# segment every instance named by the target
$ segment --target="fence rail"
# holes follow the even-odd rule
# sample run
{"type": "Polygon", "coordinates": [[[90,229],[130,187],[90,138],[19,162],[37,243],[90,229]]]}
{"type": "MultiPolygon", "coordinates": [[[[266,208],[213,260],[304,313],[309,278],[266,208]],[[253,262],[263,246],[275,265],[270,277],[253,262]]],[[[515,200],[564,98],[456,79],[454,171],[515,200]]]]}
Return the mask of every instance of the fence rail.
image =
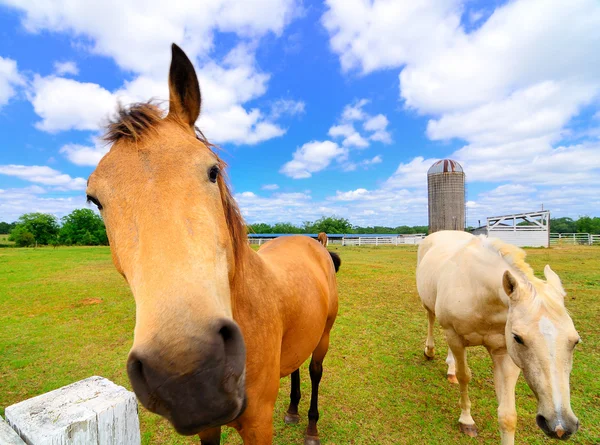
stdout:
{"type": "MultiPolygon", "coordinates": [[[[362,246],[411,245],[418,244],[425,238],[426,234],[398,234],[400,235],[376,236],[356,236],[350,235],[348,236],[330,237],[328,243],[345,246],[362,246]]],[[[253,237],[248,239],[249,243],[255,245],[261,245],[274,238],[261,238],[253,237]]]]}
{"type": "Polygon", "coordinates": [[[550,233],[550,245],[559,245],[563,244],[578,245],[600,245],[600,235],[596,235],[587,233],[550,233]]]}

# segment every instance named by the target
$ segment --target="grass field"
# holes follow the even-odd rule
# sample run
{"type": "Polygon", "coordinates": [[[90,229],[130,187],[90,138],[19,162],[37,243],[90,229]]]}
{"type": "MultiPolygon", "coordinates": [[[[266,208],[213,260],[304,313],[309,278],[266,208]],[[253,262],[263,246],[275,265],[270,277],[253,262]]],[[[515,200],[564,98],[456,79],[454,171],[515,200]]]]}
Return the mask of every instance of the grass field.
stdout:
{"type": "MultiPolygon", "coordinates": [[[[332,332],[330,351],[325,361],[320,396],[320,431],[323,444],[479,444],[499,442],[491,361],[483,348],[469,348],[469,360],[473,373],[471,388],[472,412],[481,433],[477,439],[462,437],[458,431],[458,388],[445,382],[445,351],[440,328],[436,330],[438,357],[429,363],[422,358],[427,320],[416,293],[414,274],[417,247],[334,247],[344,260],[338,278],[340,298],[339,316],[332,332]]],[[[109,247],[62,248],[0,249],[0,415],[11,404],[93,375],[101,375],[130,388],[124,365],[132,340],[135,310],[128,286],[112,265],[109,247]]],[[[568,294],[567,305],[584,342],[576,350],[571,381],[572,407],[583,426],[570,443],[585,444],[600,443],[600,249],[589,246],[529,250],[529,262],[539,273],[548,262],[562,278],[568,294]]],[[[307,365],[302,370],[301,424],[293,426],[283,425],[283,414],[288,403],[289,379],[283,379],[274,417],[276,444],[302,444],[310,393],[307,365]]],[[[535,425],[536,406],[534,397],[521,376],[517,389],[518,418],[517,443],[541,444],[550,442],[535,425]]],[[[181,444],[198,443],[198,439],[177,436],[165,421],[140,408],[143,444],[181,444]]],[[[225,428],[223,444],[241,443],[234,431],[225,428]]]]}
{"type": "Polygon", "coordinates": [[[4,247],[13,246],[14,244],[14,242],[12,241],[8,241],[9,234],[0,234],[0,247],[4,247]]]}

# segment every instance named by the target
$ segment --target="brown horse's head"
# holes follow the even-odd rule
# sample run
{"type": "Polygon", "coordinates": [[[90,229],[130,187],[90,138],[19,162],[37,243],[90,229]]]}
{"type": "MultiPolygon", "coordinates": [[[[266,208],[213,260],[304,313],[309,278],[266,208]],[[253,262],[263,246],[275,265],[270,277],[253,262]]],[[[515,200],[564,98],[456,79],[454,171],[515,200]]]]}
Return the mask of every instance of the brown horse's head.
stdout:
{"type": "Polygon", "coordinates": [[[566,440],[578,430],[579,422],[571,408],[569,379],[571,371],[575,346],[580,342],[580,338],[564,305],[565,292],[558,275],[548,265],[544,270],[547,282],[535,278],[535,286],[528,282],[520,282],[507,270],[503,277],[503,289],[509,297],[509,310],[505,332],[508,352],[515,363],[522,369],[525,379],[537,398],[538,403],[537,424],[549,437],[566,440]]]}
{"type": "Polygon", "coordinates": [[[222,176],[223,164],[202,137],[198,137],[194,126],[200,111],[201,99],[198,81],[193,66],[181,49],[173,45],[169,77],[170,107],[166,117],[152,104],[139,104],[120,110],[118,119],[110,124],[106,138],[113,143],[111,150],[100,162],[88,180],[87,197],[98,206],[106,225],[114,264],[130,285],[136,304],[136,324],[127,369],[133,388],[144,407],[169,419],[180,434],[193,434],[204,428],[227,423],[241,414],[245,405],[245,347],[241,331],[232,318],[231,289],[235,275],[241,272],[240,252],[245,240],[245,227],[236,205],[222,176]]]}

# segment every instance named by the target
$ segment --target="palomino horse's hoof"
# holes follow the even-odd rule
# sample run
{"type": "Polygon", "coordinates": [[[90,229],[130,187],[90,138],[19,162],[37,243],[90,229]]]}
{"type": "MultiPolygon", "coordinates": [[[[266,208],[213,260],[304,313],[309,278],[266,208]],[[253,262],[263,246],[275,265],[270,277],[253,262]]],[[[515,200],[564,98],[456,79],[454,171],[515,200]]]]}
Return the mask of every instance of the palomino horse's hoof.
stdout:
{"type": "Polygon", "coordinates": [[[320,445],[321,443],[318,437],[314,436],[305,435],[304,444],[305,445],[320,445]]]}
{"type": "Polygon", "coordinates": [[[476,425],[475,424],[469,425],[463,424],[459,422],[460,430],[463,433],[470,437],[477,437],[478,434],[476,425]]]}
{"type": "Polygon", "coordinates": [[[286,413],[284,419],[285,424],[298,424],[300,419],[300,417],[298,414],[294,414],[286,413]]]}
{"type": "Polygon", "coordinates": [[[425,347],[424,354],[425,358],[428,360],[433,360],[435,354],[433,348],[430,353],[432,355],[428,355],[427,347],[426,349],[425,347]]]}
{"type": "Polygon", "coordinates": [[[456,375],[452,374],[447,374],[447,379],[449,383],[453,384],[457,384],[459,383],[457,379],[456,375]]]}

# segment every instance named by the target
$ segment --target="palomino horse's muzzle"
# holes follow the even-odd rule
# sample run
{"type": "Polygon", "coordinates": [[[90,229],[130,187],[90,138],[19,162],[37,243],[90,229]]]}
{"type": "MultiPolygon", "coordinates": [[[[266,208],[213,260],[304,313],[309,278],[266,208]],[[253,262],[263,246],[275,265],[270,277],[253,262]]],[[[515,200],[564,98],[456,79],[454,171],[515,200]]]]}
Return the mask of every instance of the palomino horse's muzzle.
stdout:
{"type": "Polygon", "coordinates": [[[565,440],[569,439],[572,435],[576,433],[579,427],[579,422],[576,418],[570,421],[560,420],[562,421],[551,421],[539,413],[536,417],[536,422],[537,424],[547,436],[554,439],[565,440]]]}
{"type": "Polygon", "coordinates": [[[197,351],[189,353],[199,355],[193,358],[195,365],[193,370],[184,374],[178,374],[175,359],[160,358],[167,356],[160,350],[153,350],[152,346],[134,349],[130,352],[127,369],[132,386],[139,400],[147,409],[168,419],[180,434],[193,435],[204,429],[228,423],[240,416],[246,407],[245,388],[245,346],[240,329],[234,321],[227,319],[219,319],[214,325],[212,338],[202,340],[197,351]]]}

